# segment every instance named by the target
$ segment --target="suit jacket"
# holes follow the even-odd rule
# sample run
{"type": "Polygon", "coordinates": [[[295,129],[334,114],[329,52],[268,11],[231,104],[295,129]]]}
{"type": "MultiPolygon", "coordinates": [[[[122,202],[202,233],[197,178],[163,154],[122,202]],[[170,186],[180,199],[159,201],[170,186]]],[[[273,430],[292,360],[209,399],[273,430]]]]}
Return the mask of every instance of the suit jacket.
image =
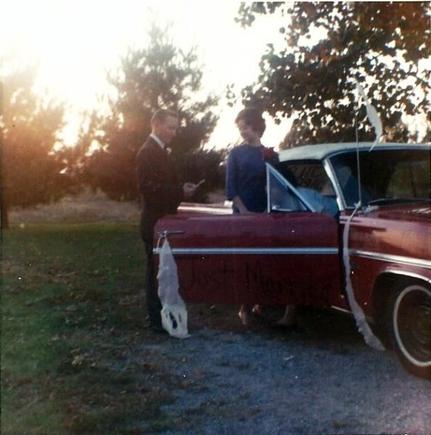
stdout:
{"type": "Polygon", "coordinates": [[[141,198],[142,211],[141,216],[141,233],[142,237],[145,242],[152,243],[154,226],[157,220],[165,215],[175,213],[182,199],[183,193],[182,185],[179,181],[175,167],[167,151],[162,149],[150,136],[148,138],[137,154],[136,161],[138,188],[141,198]]]}

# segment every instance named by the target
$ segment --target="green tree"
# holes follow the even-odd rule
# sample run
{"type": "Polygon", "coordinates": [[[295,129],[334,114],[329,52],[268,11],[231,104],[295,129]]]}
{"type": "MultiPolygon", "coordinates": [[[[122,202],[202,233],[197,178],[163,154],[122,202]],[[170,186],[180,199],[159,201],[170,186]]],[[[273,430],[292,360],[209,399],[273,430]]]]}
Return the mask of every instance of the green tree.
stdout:
{"type": "Polygon", "coordinates": [[[271,43],[260,62],[261,72],[256,83],[243,89],[242,96],[246,104],[259,104],[275,118],[294,116],[295,122],[281,147],[288,147],[300,144],[336,141],[355,141],[355,121],[357,117],[359,140],[370,140],[374,138],[374,132],[367,120],[364,105],[358,110],[355,82],[360,83],[381,117],[386,140],[418,140],[411,135],[401,116],[421,114],[426,120],[428,132],[431,128],[430,69],[425,67],[424,60],[430,60],[431,50],[430,2],[297,2],[293,3],[275,2],[241,3],[237,20],[244,26],[251,26],[257,15],[279,13],[285,17],[286,25],[280,29],[285,46],[277,51],[271,43]],[[312,38],[321,34],[321,39],[317,42],[312,38]]]}
{"type": "MultiPolygon", "coordinates": [[[[211,110],[218,100],[215,96],[197,97],[202,95],[201,88],[202,75],[194,49],[185,52],[176,47],[171,41],[168,33],[154,26],[149,33],[149,43],[146,48],[131,50],[122,58],[120,73],[109,79],[116,95],[109,101],[110,113],[92,124],[93,136],[100,146],[86,161],[86,179],[95,188],[99,188],[111,198],[118,200],[134,199],[137,195],[135,172],[135,157],[138,150],[150,132],[150,118],[157,108],[167,108],[178,112],[181,122],[179,133],[171,145],[173,156],[178,167],[181,178],[196,181],[200,174],[189,172],[188,157],[198,155],[200,148],[208,139],[218,120],[211,110]]],[[[83,136],[88,145],[89,136],[87,131],[83,136]]]]}
{"type": "Polygon", "coordinates": [[[7,228],[9,224],[8,213],[11,206],[27,207],[60,199],[70,187],[70,178],[65,174],[66,164],[59,154],[55,152],[55,147],[58,142],[58,135],[63,125],[63,106],[50,100],[45,101],[34,93],[32,89],[36,72],[34,68],[28,67],[22,70],[2,74],[1,85],[2,109],[0,115],[0,125],[2,137],[1,172],[1,228],[7,228]]]}

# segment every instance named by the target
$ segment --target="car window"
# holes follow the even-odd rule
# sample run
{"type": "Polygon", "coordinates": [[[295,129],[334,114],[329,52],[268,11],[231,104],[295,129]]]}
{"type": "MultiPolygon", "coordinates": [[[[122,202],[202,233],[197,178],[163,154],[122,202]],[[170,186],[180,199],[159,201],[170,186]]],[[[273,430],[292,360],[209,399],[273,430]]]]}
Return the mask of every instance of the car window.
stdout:
{"type": "Polygon", "coordinates": [[[391,197],[420,197],[424,198],[429,197],[430,179],[430,162],[425,160],[410,160],[400,161],[395,167],[389,179],[386,194],[391,197]]]}
{"type": "Polygon", "coordinates": [[[313,206],[308,203],[295,188],[292,184],[288,181],[277,171],[271,166],[267,164],[267,178],[268,200],[268,212],[277,212],[310,211],[314,211],[313,206]]]}
{"type": "Polygon", "coordinates": [[[296,181],[297,186],[312,189],[317,191],[324,195],[335,196],[335,192],[328,176],[321,162],[319,161],[314,161],[292,162],[287,161],[280,164],[280,173],[288,179],[288,172],[292,173],[296,181]]]}
{"type": "Polygon", "coordinates": [[[282,162],[279,166],[281,174],[295,186],[298,193],[313,206],[315,211],[325,213],[335,217],[339,211],[336,194],[331,181],[325,170],[321,161],[317,160],[305,160],[303,161],[288,161],[282,162]]]}
{"type": "MultiPolygon", "coordinates": [[[[430,150],[404,149],[402,150],[387,150],[361,151],[359,154],[362,202],[366,204],[373,200],[388,199],[411,199],[418,198],[425,199],[430,198],[430,150]]],[[[356,152],[348,152],[338,154],[330,158],[331,163],[333,167],[347,206],[352,207],[357,203],[359,196],[359,188],[356,152]]]]}

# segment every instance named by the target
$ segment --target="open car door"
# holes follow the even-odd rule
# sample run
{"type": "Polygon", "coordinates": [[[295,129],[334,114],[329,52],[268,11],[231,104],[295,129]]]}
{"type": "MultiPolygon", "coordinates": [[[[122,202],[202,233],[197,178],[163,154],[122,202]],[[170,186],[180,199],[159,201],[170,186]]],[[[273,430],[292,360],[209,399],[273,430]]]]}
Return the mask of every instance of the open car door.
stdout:
{"type": "Polygon", "coordinates": [[[163,218],[156,225],[156,233],[167,232],[178,268],[180,291],[185,301],[228,304],[294,304],[328,306],[338,299],[341,286],[340,272],[338,224],[333,216],[315,212],[313,204],[272,167],[267,164],[267,181],[268,201],[266,213],[217,215],[201,214],[176,215],[163,218]]]}

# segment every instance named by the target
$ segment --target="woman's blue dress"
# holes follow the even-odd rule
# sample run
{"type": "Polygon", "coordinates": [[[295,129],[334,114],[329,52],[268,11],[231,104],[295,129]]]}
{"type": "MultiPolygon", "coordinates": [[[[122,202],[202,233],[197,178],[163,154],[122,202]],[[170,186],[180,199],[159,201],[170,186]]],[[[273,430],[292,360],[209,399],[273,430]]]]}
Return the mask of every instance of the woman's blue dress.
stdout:
{"type": "MultiPolygon", "coordinates": [[[[276,166],[278,162],[278,155],[270,149],[260,146],[255,146],[247,144],[242,144],[232,149],[229,155],[227,163],[226,182],[226,195],[229,200],[233,200],[234,196],[239,196],[247,209],[253,212],[265,212],[267,201],[266,190],[266,172],[265,161],[276,166]],[[266,157],[266,154],[271,154],[270,158],[266,157]]],[[[238,212],[235,207],[233,212],[238,212]]]]}

